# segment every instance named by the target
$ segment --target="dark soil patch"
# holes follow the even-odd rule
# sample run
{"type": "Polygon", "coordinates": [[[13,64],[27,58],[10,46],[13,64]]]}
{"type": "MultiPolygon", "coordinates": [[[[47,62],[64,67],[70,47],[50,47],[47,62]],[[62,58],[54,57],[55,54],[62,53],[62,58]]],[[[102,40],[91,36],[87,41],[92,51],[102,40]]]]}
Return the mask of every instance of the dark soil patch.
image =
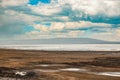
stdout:
{"type": "Polygon", "coordinates": [[[4,67],[0,67],[0,77],[6,77],[20,79],[27,79],[25,80],[29,79],[33,79],[38,77],[37,73],[36,73],[32,71],[25,72],[27,73],[24,75],[16,74],[17,70],[18,72],[19,70],[12,68],[4,67]]]}
{"type": "Polygon", "coordinates": [[[114,58],[110,57],[105,57],[107,58],[96,58],[92,61],[88,62],[75,62],[67,63],[63,63],[65,64],[78,67],[83,66],[98,66],[107,67],[120,68],[120,58],[118,57],[114,58]]]}

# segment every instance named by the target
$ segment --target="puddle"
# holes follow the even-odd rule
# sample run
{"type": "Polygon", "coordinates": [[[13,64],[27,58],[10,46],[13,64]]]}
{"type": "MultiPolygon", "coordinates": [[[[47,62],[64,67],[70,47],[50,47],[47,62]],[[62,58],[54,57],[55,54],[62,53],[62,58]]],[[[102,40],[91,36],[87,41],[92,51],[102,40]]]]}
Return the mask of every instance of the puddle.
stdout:
{"type": "Polygon", "coordinates": [[[120,72],[98,72],[100,73],[96,73],[94,74],[98,75],[111,76],[120,77],[120,72]]]}
{"type": "Polygon", "coordinates": [[[37,69],[34,71],[47,72],[57,72],[68,71],[79,72],[83,72],[88,71],[86,69],[74,68],[66,68],[64,69],[37,69]]]}
{"type": "MultiPolygon", "coordinates": [[[[82,72],[96,75],[110,76],[120,77],[120,72],[92,72],[86,69],[76,68],[59,68],[57,69],[36,69],[33,71],[40,72],[62,72],[66,71],[77,72],[82,72]]],[[[63,64],[40,64],[39,66],[45,67],[49,67],[54,66],[52,67],[57,66],[64,66],[62,65],[66,66],[63,64]]],[[[15,74],[24,75],[27,73],[23,72],[18,72],[15,74]]]]}
{"type": "MultiPolygon", "coordinates": [[[[82,72],[91,74],[98,75],[109,76],[120,77],[120,72],[92,72],[87,70],[87,69],[73,68],[66,68],[64,69],[37,69],[34,71],[45,72],[62,72],[66,71],[77,72],[82,72]]],[[[48,65],[43,65],[46,66],[48,65]]]]}
{"type": "Polygon", "coordinates": [[[19,72],[19,71],[15,73],[17,75],[24,76],[28,73],[26,72],[19,72]]]}
{"type": "Polygon", "coordinates": [[[74,68],[68,68],[64,69],[59,69],[62,71],[72,71],[77,72],[88,71],[86,69],[74,68]]]}
{"type": "Polygon", "coordinates": [[[47,67],[51,66],[52,65],[43,64],[38,66],[47,67]]]}
{"type": "Polygon", "coordinates": [[[60,72],[60,70],[48,69],[37,69],[34,71],[39,72],[60,72]]]}
{"type": "Polygon", "coordinates": [[[66,66],[62,64],[41,64],[36,66],[46,67],[50,67],[59,66],[66,66]]]}

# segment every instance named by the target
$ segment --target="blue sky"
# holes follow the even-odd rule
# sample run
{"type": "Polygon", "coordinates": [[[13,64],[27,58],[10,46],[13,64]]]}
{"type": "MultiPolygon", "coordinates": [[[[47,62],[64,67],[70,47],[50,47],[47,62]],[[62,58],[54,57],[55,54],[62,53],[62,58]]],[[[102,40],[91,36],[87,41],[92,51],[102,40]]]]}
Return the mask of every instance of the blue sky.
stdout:
{"type": "Polygon", "coordinates": [[[46,39],[53,38],[82,38],[80,37],[92,38],[110,41],[120,41],[120,8],[119,10],[120,4],[119,6],[120,2],[119,0],[93,0],[0,0],[0,40],[20,39],[39,39],[48,38],[46,39]]]}
{"type": "Polygon", "coordinates": [[[46,4],[50,3],[50,0],[30,0],[29,3],[29,4],[33,5],[37,5],[39,2],[46,3],[46,4]]]}

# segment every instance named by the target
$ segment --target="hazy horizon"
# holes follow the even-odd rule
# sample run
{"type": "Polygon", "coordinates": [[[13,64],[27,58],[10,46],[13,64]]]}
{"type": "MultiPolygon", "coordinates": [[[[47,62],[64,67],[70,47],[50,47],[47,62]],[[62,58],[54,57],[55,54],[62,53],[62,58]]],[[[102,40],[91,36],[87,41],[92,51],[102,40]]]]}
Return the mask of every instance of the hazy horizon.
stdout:
{"type": "Polygon", "coordinates": [[[50,39],[33,39],[29,40],[31,39],[23,40],[11,40],[13,41],[9,40],[5,41],[0,41],[0,45],[8,45],[6,44],[11,45],[31,45],[36,44],[34,45],[47,44],[120,44],[120,42],[108,41],[95,39],[89,38],[52,38],[50,39]]]}

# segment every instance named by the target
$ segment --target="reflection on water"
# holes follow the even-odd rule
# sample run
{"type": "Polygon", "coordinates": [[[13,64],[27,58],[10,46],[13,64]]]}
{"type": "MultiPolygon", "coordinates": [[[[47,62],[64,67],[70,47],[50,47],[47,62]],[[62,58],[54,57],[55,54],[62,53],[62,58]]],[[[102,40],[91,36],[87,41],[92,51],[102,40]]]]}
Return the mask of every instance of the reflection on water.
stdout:
{"type": "Polygon", "coordinates": [[[82,71],[80,72],[84,71],[88,71],[86,69],[74,68],[67,68],[65,69],[59,69],[62,71],[73,71],[77,72],[82,71]]]}
{"type": "MultiPolygon", "coordinates": [[[[60,72],[64,71],[77,72],[82,72],[90,74],[100,75],[107,76],[113,76],[120,77],[120,72],[92,72],[86,69],[76,68],[63,68],[61,69],[37,69],[34,71],[47,72],[60,72]]],[[[53,65],[57,66],[55,65],[59,66],[56,64],[41,64],[42,67],[46,67],[55,66],[53,65]]]]}
{"type": "Polygon", "coordinates": [[[35,66],[47,67],[53,67],[56,66],[54,67],[61,66],[66,66],[63,64],[41,64],[39,65],[39,64],[35,66]]]}
{"type": "Polygon", "coordinates": [[[95,73],[98,75],[111,76],[113,76],[120,77],[120,72],[101,72],[99,73],[95,73]]]}
{"type": "MultiPolygon", "coordinates": [[[[45,73],[50,72],[48,73],[61,72],[70,72],[68,71],[73,72],[77,72],[91,74],[96,75],[107,76],[120,77],[120,72],[92,72],[86,69],[82,68],[76,68],[72,67],[74,68],[64,68],[52,69],[34,69],[29,71],[30,70],[16,71],[15,75],[16,74],[22,76],[26,76],[28,71],[30,74],[30,71],[32,71],[32,75],[34,71],[35,74],[36,73],[40,73],[44,72],[45,73]]],[[[0,80],[20,80],[22,79],[10,78],[4,78],[0,77],[0,80]]],[[[45,66],[46,67],[47,66],[49,68],[50,65],[51,67],[50,63],[49,65],[47,64],[45,65],[44,63],[43,68],[45,66]]],[[[51,65],[53,66],[53,64],[51,65]]],[[[31,77],[31,74],[30,75],[31,77]]]]}
{"type": "Polygon", "coordinates": [[[88,71],[86,69],[74,68],[67,68],[63,69],[35,69],[35,71],[46,72],[57,72],[66,71],[70,71],[73,72],[71,71],[77,72],[81,72],[88,71]]]}

